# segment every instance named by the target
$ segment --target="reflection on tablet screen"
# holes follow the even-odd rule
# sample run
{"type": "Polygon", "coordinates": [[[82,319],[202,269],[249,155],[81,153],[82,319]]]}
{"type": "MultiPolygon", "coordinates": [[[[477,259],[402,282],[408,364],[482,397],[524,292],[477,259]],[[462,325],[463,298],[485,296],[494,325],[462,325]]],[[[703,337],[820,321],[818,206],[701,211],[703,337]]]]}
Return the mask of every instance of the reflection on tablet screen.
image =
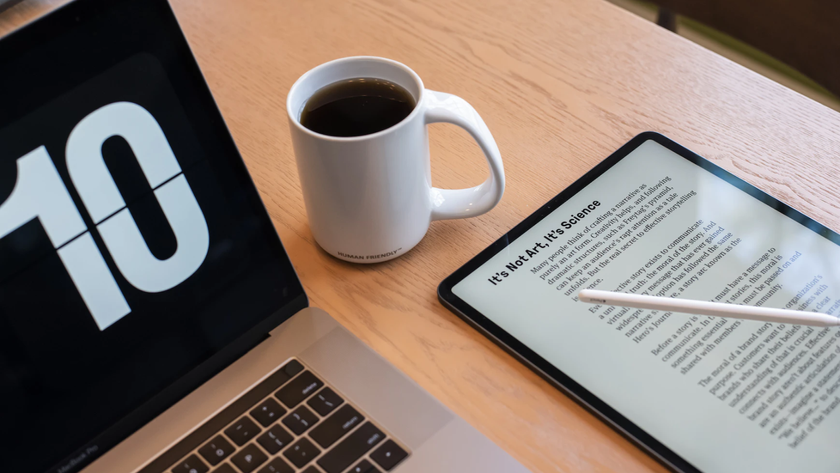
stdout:
{"type": "Polygon", "coordinates": [[[452,292],[699,469],[710,472],[837,472],[840,459],[836,441],[840,431],[840,357],[840,329],[796,326],[587,304],[575,300],[579,290],[586,287],[634,293],[840,314],[840,247],[769,206],[654,141],[647,141],[452,288],[452,292]]]}

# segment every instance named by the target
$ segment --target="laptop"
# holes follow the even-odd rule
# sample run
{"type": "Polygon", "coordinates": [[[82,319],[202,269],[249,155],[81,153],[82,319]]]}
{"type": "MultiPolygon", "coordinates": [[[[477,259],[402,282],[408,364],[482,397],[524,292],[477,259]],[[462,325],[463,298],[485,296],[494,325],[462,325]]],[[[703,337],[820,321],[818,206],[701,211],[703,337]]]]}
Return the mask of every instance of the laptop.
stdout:
{"type": "Polygon", "coordinates": [[[312,308],[166,0],[77,0],[0,40],[0,256],[0,470],[5,473],[221,473],[526,472],[522,466],[358,340],[321,309],[312,308]]]}

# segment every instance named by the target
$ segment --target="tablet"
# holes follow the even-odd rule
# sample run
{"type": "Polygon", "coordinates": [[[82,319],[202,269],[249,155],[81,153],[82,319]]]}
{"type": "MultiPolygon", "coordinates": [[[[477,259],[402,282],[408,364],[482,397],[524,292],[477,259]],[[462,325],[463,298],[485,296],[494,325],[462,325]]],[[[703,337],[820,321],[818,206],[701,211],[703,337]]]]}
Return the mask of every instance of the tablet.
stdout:
{"type": "Polygon", "coordinates": [[[438,290],[443,304],[672,469],[681,472],[837,473],[840,463],[840,328],[819,328],[587,304],[576,300],[579,290],[587,288],[840,314],[840,238],[836,233],[659,134],[648,132],[637,136],[445,280],[438,290]]]}

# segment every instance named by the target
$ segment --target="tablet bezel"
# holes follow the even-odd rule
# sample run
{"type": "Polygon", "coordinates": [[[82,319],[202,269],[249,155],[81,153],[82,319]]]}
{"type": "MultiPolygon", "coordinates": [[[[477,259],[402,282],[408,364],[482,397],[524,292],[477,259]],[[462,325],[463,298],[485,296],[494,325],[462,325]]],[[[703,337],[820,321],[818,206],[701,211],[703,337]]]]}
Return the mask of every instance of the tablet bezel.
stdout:
{"type": "Polygon", "coordinates": [[[682,473],[702,473],[702,471],[671,450],[531,349],[453,293],[451,289],[506,247],[648,140],[652,140],[711,173],[834,243],[840,245],[840,235],[782,202],[659,133],[648,131],[636,136],[500,238],[445,279],[438,288],[438,297],[442,304],[550,383],[562,391],[670,469],[682,473]]]}

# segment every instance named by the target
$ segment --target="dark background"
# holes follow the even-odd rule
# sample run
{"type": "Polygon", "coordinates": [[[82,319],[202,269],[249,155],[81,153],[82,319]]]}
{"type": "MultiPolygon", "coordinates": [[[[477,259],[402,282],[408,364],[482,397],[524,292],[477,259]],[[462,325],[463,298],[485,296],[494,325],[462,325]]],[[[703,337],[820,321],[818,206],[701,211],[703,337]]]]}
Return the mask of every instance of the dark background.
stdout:
{"type": "MultiPolygon", "coordinates": [[[[132,312],[102,332],[98,328],[38,220],[33,220],[0,240],[0,472],[39,473],[72,457],[96,437],[100,455],[121,436],[100,437],[106,429],[239,337],[302,292],[277,237],[165,2],[139,0],[117,1],[81,0],[0,43],[0,202],[5,201],[16,184],[16,160],[40,146],[45,146],[127,301],[132,312]],[[151,294],[137,290],[120,275],[67,175],[64,153],[67,139],[75,124],[98,108],[119,101],[130,101],[147,109],[160,124],[205,217],[210,235],[210,249],[201,267],[185,282],[163,293],[151,294]]],[[[151,252],[162,260],[174,255],[176,240],[127,142],[114,136],[103,144],[103,157],[151,252]]]]}

